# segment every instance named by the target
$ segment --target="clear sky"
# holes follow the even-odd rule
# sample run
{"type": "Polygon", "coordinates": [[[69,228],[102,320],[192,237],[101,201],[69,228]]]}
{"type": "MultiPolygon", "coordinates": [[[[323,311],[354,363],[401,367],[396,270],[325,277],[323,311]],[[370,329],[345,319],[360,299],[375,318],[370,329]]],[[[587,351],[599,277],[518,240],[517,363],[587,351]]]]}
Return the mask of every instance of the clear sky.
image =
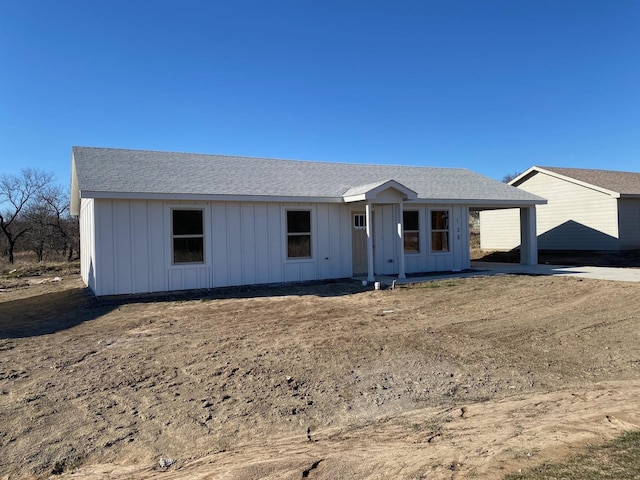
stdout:
{"type": "Polygon", "coordinates": [[[59,182],[68,185],[73,145],[212,153],[294,159],[464,167],[497,179],[535,165],[640,171],[640,0],[468,0],[355,1],[345,0],[104,0],[0,0],[0,173],[18,173],[23,166],[52,171],[59,182]]]}

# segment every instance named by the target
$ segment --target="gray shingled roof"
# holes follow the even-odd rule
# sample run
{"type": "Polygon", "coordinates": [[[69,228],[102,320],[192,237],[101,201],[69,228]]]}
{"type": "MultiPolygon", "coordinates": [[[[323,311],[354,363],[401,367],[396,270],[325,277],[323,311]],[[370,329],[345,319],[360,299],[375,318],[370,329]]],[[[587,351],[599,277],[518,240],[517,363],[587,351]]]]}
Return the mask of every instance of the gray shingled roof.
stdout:
{"type": "Polygon", "coordinates": [[[492,202],[541,203],[542,198],[465,169],[354,164],[285,160],[245,157],[85,147],[72,147],[78,188],[82,197],[96,195],[100,192],[109,192],[125,198],[127,194],[167,194],[296,197],[328,197],[341,198],[348,190],[362,185],[377,184],[390,180],[395,180],[418,193],[418,198],[444,200],[472,200],[478,203],[492,202]]]}
{"type": "Polygon", "coordinates": [[[342,194],[347,196],[352,195],[364,194],[365,193],[387,183],[387,181],[376,181],[378,182],[371,183],[364,185],[360,185],[351,187],[345,192],[342,194]]]}
{"type": "Polygon", "coordinates": [[[622,195],[640,195],[640,173],[636,172],[627,172],[604,170],[551,167],[537,167],[539,168],[583,182],[598,187],[618,193],[622,195]]]}

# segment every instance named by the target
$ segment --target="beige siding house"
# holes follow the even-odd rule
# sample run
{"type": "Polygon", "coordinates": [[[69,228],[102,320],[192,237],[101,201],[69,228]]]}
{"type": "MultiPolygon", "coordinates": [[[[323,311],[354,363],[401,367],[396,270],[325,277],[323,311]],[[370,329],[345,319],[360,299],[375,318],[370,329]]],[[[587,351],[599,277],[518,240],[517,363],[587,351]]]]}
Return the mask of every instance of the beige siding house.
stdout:
{"type": "Polygon", "coordinates": [[[344,278],[358,275],[373,282],[377,275],[404,277],[412,273],[465,270],[470,267],[468,216],[470,208],[517,208],[521,213],[525,248],[522,263],[537,263],[535,209],[544,199],[464,169],[314,162],[230,156],[82,147],[72,148],[71,213],[81,217],[81,277],[96,295],[126,294],[344,278]]]}
{"type": "MultiPolygon", "coordinates": [[[[640,248],[640,173],[534,166],[511,181],[510,185],[547,199],[548,203],[537,208],[538,249],[546,250],[594,250],[615,251],[640,248]]],[[[485,250],[509,250],[520,247],[518,212],[510,210],[480,212],[481,248],[485,250]]]]}

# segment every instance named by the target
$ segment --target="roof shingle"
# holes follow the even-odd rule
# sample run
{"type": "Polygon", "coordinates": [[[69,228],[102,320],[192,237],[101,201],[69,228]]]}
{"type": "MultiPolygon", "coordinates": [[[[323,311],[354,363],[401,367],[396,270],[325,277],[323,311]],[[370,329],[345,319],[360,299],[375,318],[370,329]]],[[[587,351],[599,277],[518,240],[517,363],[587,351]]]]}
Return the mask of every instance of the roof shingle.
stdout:
{"type": "Polygon", "coordinates": [[[640,173],[636,172],[628,172],[592,169],[562,168],[560,167],[537,167],[551,172],[570,178],[623,195],[640,195],[640,173]]]}
{"type": "Polygon", "coordinates": [[[507,201],[539,203],[542,198],[465,169],[385,165],[375,165],[285,160],[233,156],[85,147],[73,147],[73,157],[79,192],[106,192],[118,193],[222,195],[290,197],[326,197],[341,198],[345,192],[354,187],[381,183],[392,179],[417,192],[418,198],[440,200],[507,201]]]}

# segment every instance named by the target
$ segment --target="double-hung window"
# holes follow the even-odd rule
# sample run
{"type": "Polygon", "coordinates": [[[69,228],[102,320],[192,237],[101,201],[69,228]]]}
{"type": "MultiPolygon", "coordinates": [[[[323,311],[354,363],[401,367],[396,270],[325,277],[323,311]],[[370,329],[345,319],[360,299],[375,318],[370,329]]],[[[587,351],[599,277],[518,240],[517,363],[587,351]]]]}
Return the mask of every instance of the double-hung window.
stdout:
{"type": "Polygon", "coordinates": [[[287,258],[291,259],[312,258],[311,243],[311,210],[286,210],[286,217],[287,239],[287,258]]]}
{"type": "Polygon", "coordinates": [[[431,210],[430,214],[431,216],[431,252],[449,252],[449,212],[446,210],[431,210]]]}
{"type": "Polygon", "coordinates": [[[419,211],[406,210],[408,211],[403,211],[403,227],[404,249],[404,253],[419,253],[420,251],[419,217],[419,211]]]}
{"type": "Polygon", "coordinates": [[[172,255],[174,264],[187,263],[200,263],[204,262],[204,235],[203,214],[203,210],[192,210],[174,209],[172,212],[172,255]]]}

